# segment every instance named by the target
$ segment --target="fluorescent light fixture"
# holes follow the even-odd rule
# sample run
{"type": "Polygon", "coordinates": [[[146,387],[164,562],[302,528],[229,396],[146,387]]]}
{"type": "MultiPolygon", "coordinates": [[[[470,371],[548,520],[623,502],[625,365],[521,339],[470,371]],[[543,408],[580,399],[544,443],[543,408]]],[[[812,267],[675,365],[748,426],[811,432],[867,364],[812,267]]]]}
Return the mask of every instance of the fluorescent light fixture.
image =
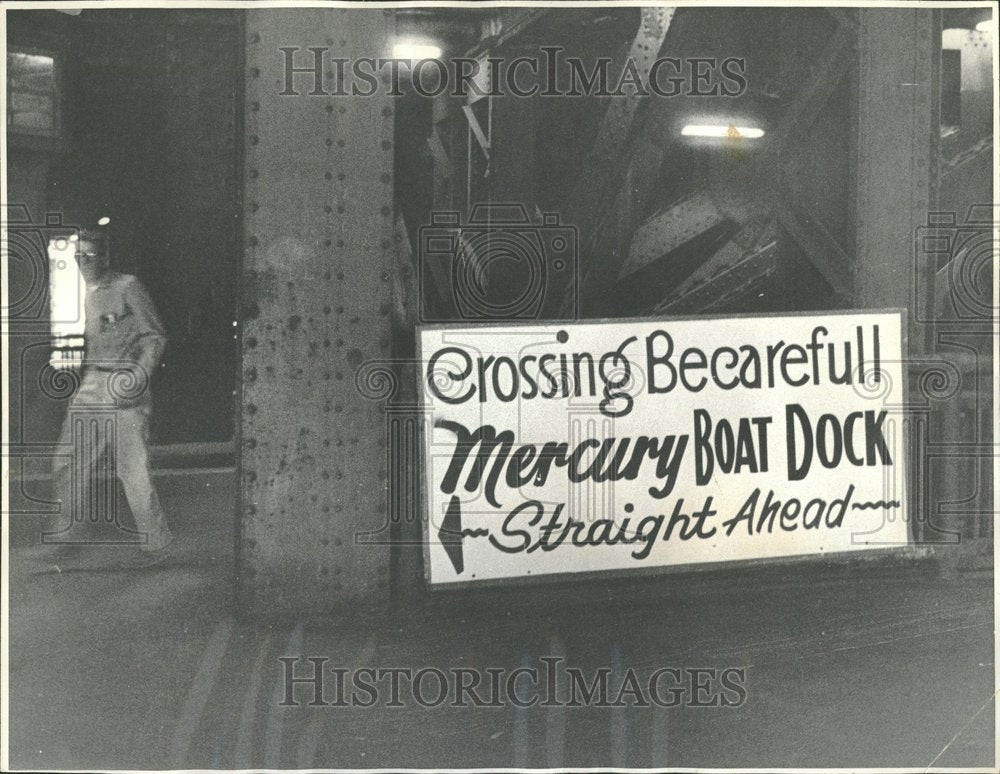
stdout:
{"type": "Polygon", "coordinates": [[[730,139],[756,139],[764,136],[764,130],[756,127],[749,127],[729,125],[701,124],[690,124],[684,126],[681,132],[682,136],[730,139]]]}
{"type": "Polygon", "coordinates": [[[102,226],[107,226],[110,222],[110,217],[104,216],[97,221],[97,225],[102,226]]]}
{"type": "Polygon", "coordinates": [[[992,25],[992,19],[987,19],[979,22],[976,26],[976,30],[983,33],[991,31],[992,25]]]}
{"type": "Polygon", "coordinates": [[[423,42],[402,40],[395,44],[393,50],[393,58],[414,61],[429,59],[439,59],[442,54],[442,50],[439,46],[423,42]]]}

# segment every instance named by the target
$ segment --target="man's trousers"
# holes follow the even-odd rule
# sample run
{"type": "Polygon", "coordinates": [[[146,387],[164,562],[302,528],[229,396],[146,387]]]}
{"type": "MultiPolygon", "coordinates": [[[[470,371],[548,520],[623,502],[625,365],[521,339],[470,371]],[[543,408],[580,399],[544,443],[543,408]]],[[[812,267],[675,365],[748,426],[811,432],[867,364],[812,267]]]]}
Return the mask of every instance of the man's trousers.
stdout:
{"type": "Polygon", "coordinates": [[[110,462],[110,475],[119,479],[135,520],[136,531],[125,531],[119,524],[118,536],[101,542],[133,543],[148,551],[161,549],[173,539],[150,474],[149,427],[151,403],[148,393],[134,406],[119,408],[114,396],[114,377],[104,371],[85,370],[81,383],[69,406],[53,467],[53,477],[62,506],[60,517],[52,519],[43,541],[47,543],[80,543],[93,542],[88,536],[95,531],[87,525],[108,520],[114,504],[113,488],[95,492],[91,479],[102,458],[110,462]]]}

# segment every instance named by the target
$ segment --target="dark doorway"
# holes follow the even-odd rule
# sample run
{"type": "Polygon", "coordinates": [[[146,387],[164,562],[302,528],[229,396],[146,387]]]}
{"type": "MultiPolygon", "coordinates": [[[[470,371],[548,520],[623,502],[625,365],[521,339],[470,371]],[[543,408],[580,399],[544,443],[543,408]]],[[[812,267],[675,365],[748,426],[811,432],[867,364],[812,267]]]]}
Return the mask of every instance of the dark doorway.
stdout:
{"type": "MultiPolygon", "coordinates": [[[[242,12],[214,10],[86,10],[76,15],[47,11],[10,12],[10,45],[54,50],[60,61],[59,95],[62,118],[60,136],[44,147],[35,139],[31,158],[44,159],[48,172],[39,178],[40,192],[11,192],[11,197],[36,201],[45,211],[62,212],[65,223],[79,225],[110,216],[113,268],[138,276],[149,291],[166,324],[169,342],[155,385],[154,444],[228,441],[233,437],[236,337],[237,279],[240,275],[240,174],[242,87],[242,12]]],[[[25,153],[13,141],[11,155],[25,153]]]]}

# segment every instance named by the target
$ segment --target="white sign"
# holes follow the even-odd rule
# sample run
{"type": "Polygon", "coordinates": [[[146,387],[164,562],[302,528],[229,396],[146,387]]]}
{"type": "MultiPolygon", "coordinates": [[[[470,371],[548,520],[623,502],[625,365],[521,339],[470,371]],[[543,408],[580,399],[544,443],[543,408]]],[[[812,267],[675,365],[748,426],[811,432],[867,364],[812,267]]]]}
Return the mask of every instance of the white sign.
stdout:
{"type": "Polygon", "coordinates": [[[904,546],[909,542],[904,480],[902,318],[901,312],[855,312],[713,319],[426,327],[420,330],[420,392],[425,403],[424,466],[428,579],[436,584],[818,554],[904,546]]]}

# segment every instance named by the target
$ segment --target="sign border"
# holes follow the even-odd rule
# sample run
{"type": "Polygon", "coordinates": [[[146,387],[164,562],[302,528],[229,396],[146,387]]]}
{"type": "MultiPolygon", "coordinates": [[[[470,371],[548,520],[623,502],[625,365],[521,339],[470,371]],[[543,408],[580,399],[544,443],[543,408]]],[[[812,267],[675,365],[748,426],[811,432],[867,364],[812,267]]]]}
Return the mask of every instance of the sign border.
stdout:
{"type": "Polygon", "coordinates": [[[656,317],[650,316],[611,318],[541,320],[479,321],[419,324],[415,327],[416,387],[421,419],[418,429],[419,443],[418,457],[423,573],[426,588],[435,594],[441,592],[557,584],[581,580],[585,581],[598,580],[619,581],[645,579],[651,576],[679,575],[705,572],[710,573],[729,568],[766,566],[767,564],[801,566],[821,561],[845,562],[860,555],[869,561],[913,553],[913,558],[924,558],[926,547],[914,541],[914,518],[908,519],[908,540],[905,545],[824,553],[807,553],[782,556],[624,568],[524,575],[499,578],[470,579],[450,582],[433,582],[431,578],[429,494],[426,479],[426,420],[428,408],[424,401],[424,381],[422,332],[462,327],[487,329],[493,328],[650,323],[689,322],[742,319],[778,319],[801,317],[893,314],[899,316],[902,359],[901,377],[904,402],[901,440],[902,456],[902,477],[907,510],[910,511],[912,483],[909,479],[909,414],[909,317],[907,308],[893,308],[799,311],[775,313],[744,313],[656,317]]]}

